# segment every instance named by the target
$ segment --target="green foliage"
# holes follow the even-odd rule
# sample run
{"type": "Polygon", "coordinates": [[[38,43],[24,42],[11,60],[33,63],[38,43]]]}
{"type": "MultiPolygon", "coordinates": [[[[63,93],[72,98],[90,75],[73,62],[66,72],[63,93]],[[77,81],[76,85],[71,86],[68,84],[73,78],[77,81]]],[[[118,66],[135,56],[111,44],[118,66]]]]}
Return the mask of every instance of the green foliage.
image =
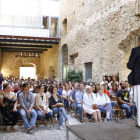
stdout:
{"type": "Polygon", "coordinates": [[[70,69],[69,69],[67,73],[66,77],[65,81],[66,79],[66,82],[73,82],[71,81],[78,82],[82,82],[83,80],[83,75],[82,71],[79,70],[77,71],[73,69],[74,70],[70,69]]]}

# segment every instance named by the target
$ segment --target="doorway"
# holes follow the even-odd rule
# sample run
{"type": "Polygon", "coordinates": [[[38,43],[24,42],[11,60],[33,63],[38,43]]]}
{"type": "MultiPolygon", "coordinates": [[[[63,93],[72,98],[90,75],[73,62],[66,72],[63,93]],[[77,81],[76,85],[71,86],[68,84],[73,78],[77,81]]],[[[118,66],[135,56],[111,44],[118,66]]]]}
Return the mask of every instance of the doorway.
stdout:
{"type": "Polygon", "coordinates": [[[30,78],[31,79],[35,79],[35,67],[20,67],[20,79],[26,79],[30,78]]]}

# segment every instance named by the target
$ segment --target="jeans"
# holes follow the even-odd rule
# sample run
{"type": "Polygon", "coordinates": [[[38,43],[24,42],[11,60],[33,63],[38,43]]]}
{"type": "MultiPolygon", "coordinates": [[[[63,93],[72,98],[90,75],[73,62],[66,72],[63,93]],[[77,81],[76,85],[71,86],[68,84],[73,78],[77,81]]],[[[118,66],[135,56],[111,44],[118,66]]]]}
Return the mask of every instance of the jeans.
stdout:
{"type": "Polygon", "coordinates": [[[116,107],[116,101],[111,101],[112,108],[115,107],[116,107]]]}
{"type": "Polygon", "coordinates": [[[75,111],[76,109],[76,103],[74,102],[72,102],[71,106],[74,107],[75,111]]]}
{"type": "MultiPolygon", "coordinates": [[[[26,111],[22,108],[21,107],[20,112],[21,116],[26,130],[30,127],[35,125],[36,123],[37,118],[37,114],[35,110],[33,109],[32,109],[30,114],[31,116],[30,124],[28,121],[26,111]]],[[[26,108],[29,109],[29,107],[26,108]]]]}
{"type": "Polygon", "coordinates": [[[68,100],[67,98],[64,102],[64,108],[68,108],[68,100]]]}
{"type": "Polygon", "coordinates": [[[2,90],[2,86],[0,86],[0,90],[2,90]]]}
{"type": "Polygon", "coordinates": [[[53,111],[53,113],[58,113],[59,115],[59,126],[62,126],[63,124],[63,116],[67,122],[68,120],[68,119],[65,109],[62,107],[57,107],[52,109],[53,111]]]}
{"type": "Polygon", "coordinates": [[[44,117],[47,119],[45,120],[47,120],[53,116],[53,114],[54,113],[50,112],[44,116],[40,110],[36,110],[37,116],[37,120],[41,120],[43,116],[44,117]]]}
{"type": "MultiPolygon", "coordinates": [[[[131,112],[133,108],[133,105],[132,107],[126,104],[120,104],[120,108],[123,109],[125,109],[126,110],[127,118],[131,118],[132,113],[131,112]]],[[[137,112],[136,104],[134,104],[134,116],[136,116],[137,112]]]]}
{"type": "Polygon", "coordinates": [[[77,108],[79,111],[79,117],[81,121],[82,118],[82,110],[83,108],[81,104],[77,104],[77,108]]]}
{"type": "Polygon", "coordinates": [[[107,103],[105,107],[102,106],[104,105],[98,105],[99,110],[102,112],[106,114],[106,112],[110,111],[110,116],[109,117],[112,122],[113,118],[112,117],[115,111],[115,110],[112,109],[111,103],[107,103]]]}

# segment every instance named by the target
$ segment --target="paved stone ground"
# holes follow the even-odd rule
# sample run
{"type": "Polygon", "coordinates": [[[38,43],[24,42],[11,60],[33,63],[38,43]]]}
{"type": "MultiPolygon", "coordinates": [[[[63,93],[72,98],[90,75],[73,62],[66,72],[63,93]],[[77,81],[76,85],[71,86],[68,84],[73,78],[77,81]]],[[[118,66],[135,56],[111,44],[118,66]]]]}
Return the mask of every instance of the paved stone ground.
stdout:
{"type": "MultiPolygon", "coordinates": [[[[31,136],[31,134],[27,134],[25,131],[24,126],[19,126],[18,131],[16,132],[5,132],[4,130],[0,130],[0,140],[66,140],[66,128],[64,125],[64,130],[60,130],[59,128],[59,124],[55,123],[55,124],[54,128],[49,126],[50,125],[46,126],[42,126],[44,125],[38,127],[34,132],[31,136]]],[[[76,119],[70,115],[68,116],[70,124],[73,125],[79,124],[81,123],[76,120],[78,119],[76,119]]],[[[70,134],[70,140],[74,140],[79,139],[76,136],[71,133],[70,134]]]]}

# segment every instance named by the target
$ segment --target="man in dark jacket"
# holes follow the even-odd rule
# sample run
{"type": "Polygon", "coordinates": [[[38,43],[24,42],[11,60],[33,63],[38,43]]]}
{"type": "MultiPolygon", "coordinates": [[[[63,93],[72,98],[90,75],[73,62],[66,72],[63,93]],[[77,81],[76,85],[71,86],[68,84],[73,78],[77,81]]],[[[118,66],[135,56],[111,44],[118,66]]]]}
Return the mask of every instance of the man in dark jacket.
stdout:
{"type": "Polygon", "coordinates": [[[138,113],[137,125],[140,129],[140,35],[138,38],[138,47],[132,49],[131,55],[127,64],[127,68],[131,70],[132,70],[128,77],[128,81],[130,85],[133,85],[134,89],[134,101],[136,102],[138,113]]]}

